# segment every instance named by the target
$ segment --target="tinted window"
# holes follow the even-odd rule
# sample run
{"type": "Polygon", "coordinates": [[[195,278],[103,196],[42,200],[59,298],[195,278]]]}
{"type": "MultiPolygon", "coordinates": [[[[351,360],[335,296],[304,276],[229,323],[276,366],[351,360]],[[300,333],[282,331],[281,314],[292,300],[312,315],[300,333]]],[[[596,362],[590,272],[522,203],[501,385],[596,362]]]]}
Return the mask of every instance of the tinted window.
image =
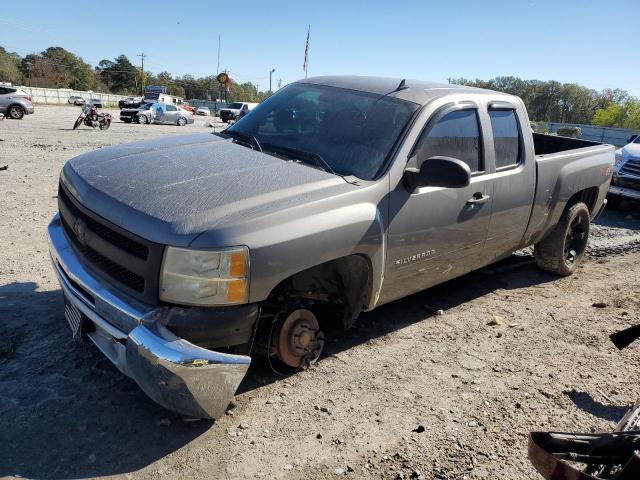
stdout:
{"type": "Polygon", "coordinates": [[[472,172],[483,171],[481,152],[478,116],[475,109],[454,111],[445,115],[432,126],[428,126],[419,139],[415,152],[421,160],[436,156],[445,156],[454,158],[464,161],[469,167],[472,172]]]}
{"type": "Polygon", "coordinates": [[[496,168],[511,166],[518,164],[520,157],[520,135],[515,110],[490,110],[489,113],[493,134],[495,153],[496,168]]]}
{"type": "Polygon", "coordinates": [[[167,111],[177,111],[177,107],[173,105],[167,105],[166,108],[167,111]]]}

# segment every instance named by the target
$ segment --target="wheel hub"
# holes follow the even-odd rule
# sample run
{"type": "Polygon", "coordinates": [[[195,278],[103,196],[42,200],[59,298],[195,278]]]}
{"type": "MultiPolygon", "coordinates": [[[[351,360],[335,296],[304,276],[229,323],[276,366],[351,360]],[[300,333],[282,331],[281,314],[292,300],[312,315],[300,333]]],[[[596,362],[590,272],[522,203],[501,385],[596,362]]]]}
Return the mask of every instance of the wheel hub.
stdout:
{"type": "Polygon", "coordinates": [[[289,314],[286,319],[282,322],[278,333],[275,337],[275,352],[278,358],[284,363],[289,366],[297,368],[306,368],[317,361],[322,351],[324,344],[324,333],[320,330],[318,321],[314,314],[310,311],[305,309],[298,309],[289,314]]]}

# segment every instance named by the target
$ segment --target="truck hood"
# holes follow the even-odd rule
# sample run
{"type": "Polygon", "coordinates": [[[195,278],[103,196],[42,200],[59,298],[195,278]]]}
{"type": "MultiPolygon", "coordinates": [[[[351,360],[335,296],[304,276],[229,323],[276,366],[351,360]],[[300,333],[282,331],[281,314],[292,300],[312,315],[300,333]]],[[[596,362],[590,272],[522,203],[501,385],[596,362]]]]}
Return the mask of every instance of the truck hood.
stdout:
{"type": "Polygon", "coordinates": [[[72,194],[87,208],[115,224],[139,236],[158,243],[186,247],[201,233],[250,221],[254,218],[322,199],[358,188],[329,173],[255,151],[212,134],[198,134],[149,140],[100,149],[76,157],[67,162],[61,174],[61,180],[72,194]]]}
{"type": "Polygon", "coordinates": [[[632,143],[630,143],[623,147],[622,150],[623,154],[625,158],[632,157],[636,158],[640,158],[640,144],[632,143]]]}

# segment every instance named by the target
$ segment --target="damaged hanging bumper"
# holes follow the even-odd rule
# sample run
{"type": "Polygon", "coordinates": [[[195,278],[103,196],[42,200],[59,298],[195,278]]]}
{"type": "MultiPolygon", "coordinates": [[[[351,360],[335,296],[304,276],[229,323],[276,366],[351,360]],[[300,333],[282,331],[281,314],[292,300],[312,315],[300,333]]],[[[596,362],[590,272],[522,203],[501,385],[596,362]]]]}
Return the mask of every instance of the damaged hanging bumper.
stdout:
{"type": "Polygon", "coordinates": [[[178,337],[156,320],[169,309],[144,304],[115,289],[85,268],[71,247],[61,225],[57,214],[48,227],[51,260],[65,298],[65,315],[74,333],[88,337],[112,362],[121,372],[135,380],[147,395],[162,406],[186,416],[198,418],[217,418],[224,414],[250,364],[250,356],[225,354],[200,347],[178,337]]]}

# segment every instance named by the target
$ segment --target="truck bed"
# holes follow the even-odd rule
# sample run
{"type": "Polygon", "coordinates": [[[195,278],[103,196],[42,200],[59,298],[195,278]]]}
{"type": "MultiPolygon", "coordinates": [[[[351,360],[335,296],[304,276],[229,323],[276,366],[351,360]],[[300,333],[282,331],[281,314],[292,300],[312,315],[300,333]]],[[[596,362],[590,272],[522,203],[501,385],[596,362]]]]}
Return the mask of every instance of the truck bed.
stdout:
{"type": "Polygon", "coordinates": [[[546,236],[557,223],[567,203],[576,192],[587,191],[590,198],[583,198],[591,208],[592,217],[597,213],[606,196],[611,176],[611,169],[614,158],[614,146],[597,142],[557,136],[533,133],[533,139],[536,162],[536,183],[535,196],[530,219],[523,241],[523,246],[534,244],[546,236]]]}
{"type": "Polygon", "coordinates": [[[566,137],[551,135],[537,133],[533,133],[534,146],[535,156],[546,155],[572,150],[600,145],[604,145],[602,143],[591,141],[566,137]]]}

